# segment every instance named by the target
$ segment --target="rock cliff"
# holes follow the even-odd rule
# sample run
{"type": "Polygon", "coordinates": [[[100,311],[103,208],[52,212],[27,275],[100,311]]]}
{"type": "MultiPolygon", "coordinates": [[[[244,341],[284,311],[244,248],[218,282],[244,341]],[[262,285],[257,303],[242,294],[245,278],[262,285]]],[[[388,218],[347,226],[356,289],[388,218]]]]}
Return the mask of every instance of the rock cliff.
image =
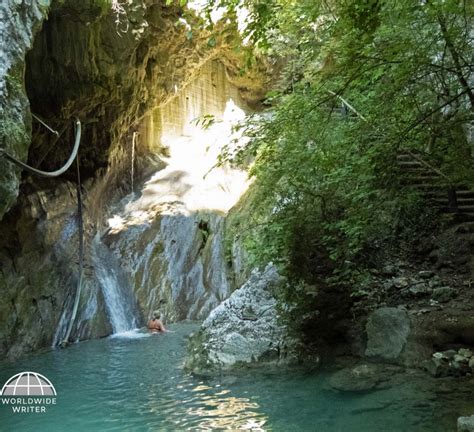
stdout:
{"type": "MultiPolygon", "coordinates": [[[[26,95],[24,82],[25,60],[26,53],[32,46],[35,35],[39,29],[46,15],[47,9],[50,4],[50,0],[33,0],[28,2],[15,0],[4,0],[0,5],[0,114],[1,118],[0,125],[1,147],[23,161],[26,157],[31,135],[31,118],[28,99],[26,95]]],[[[12,205],[18,194],[20,175],[19,171],[4,160],[0,160],[0,219],[12,205]]]]}
{"type": "MultiPolygon", "coordinates": [[[[153,204],[156,185],[165,183],[186,189],[186,182],[175,177],[150,179],[169,165],[167,139],[176,139],[202,128],[189,123],[193,118],[211,113],[218,129],[225,113],[256,105],[263,94],[265,75],[257,69],[242,73],[242,56],[234,50],[235,24],[218,24],[212,32],[203,28],[196,17],[164,2],[135,0],[127,3],[119,24],[105,2],[95,1],[11,1],[1,4],[2,64],[0,70],[1,148],[43,170],[57,169],[69,155],[73,137],[72,118],[79,117],[84,129],[80,153],[86,236],[85,281],[72,338],[79,340],[111,334],[113,327],[100,278],[104,263],[94,266],[94,241],[98,232],[102,246],[115,258],[119,275],[113,276],[124,291],[132,291],[136,304],[133,323],[142,324],[152,309],[161,304],[168,320],[202,317],[230,293],[232,281],[228,282],[223,230],[225,213],[239,197],[218,177],[227,171],[216,170],[208,176],[222,193],[216,195],[216,202],[204,206],[173,204],[174,214],[165,214],[166,200],[153,204]],[[106,222],[119,214],[126,220],[128,231],[120,234],[106,222]],[[61,135],[59,139],[30,116],[30,109],[61,135]],[[176,281],[175,275],[183,273],[191,274],[176,281]],[[129,262],[132,249],[136,257],[129,262]],[[174,243],[183,240],[179,248],[174,243]]],[[[41,180],[24,175],[0,159],[0,217],[6,214],[0,224],[1,288],[0,355],[13,357],[60,341],[74,298],[77,269],[77,212],[74,170],[55,180],[41,180]]],[[[206,193],[206,182],[189,199],[206,193]]],[[[198,150],[206,156],[206,145],[204,141],[198,150]]]]}

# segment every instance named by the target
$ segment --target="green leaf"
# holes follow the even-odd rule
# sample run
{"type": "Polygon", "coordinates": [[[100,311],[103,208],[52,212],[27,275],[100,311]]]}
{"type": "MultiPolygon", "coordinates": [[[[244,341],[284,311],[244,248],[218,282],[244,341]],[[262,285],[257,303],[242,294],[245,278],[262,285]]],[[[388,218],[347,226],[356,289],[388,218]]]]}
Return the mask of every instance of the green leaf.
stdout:
{"type": "Polygon", "coordinates": [[[209,38],[207,44],[210,47],[215,47],[217,43],[216,38],[213,36],[209,38]]]}

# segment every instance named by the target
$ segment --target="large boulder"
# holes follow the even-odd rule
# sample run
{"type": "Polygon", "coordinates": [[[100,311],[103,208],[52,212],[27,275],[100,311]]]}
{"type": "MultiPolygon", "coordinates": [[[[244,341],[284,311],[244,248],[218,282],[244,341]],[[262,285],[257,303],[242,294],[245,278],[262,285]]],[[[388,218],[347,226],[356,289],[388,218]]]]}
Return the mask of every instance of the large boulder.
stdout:
{"type": "Polygon", "coordinates": [[[288,336],[285,326],[281,324],[277,310],[277,302],[274,294],[276,289],[285,282],[273,265],[269,264],[264,271],[254,271],[247,282],[227,299],[214,309],[203,323],[199,332],[190,338],[189,351],[186,367],[195,373],[204,373],[228,369],[241,365],[279,363],[289,360],[291,340],[288,336]]]}
{"type": "Polygon", "coordinates": [[[366,327],[367,337],[367,347],[365,353],[366,356],[376,358],[380,360],[392,362],[397,360],[400,356],[407,342],[408,337],[410,333],[410,319],[406,310],[400,308],[384,307],[373,312],[368,318],[366,327]]]}
{"type": "Polygon", "coordinates": [[[464,417],[459,417],[457,421],[457,431],[460,432],[474,432],[474,416],[462,416],[464,417]]]}

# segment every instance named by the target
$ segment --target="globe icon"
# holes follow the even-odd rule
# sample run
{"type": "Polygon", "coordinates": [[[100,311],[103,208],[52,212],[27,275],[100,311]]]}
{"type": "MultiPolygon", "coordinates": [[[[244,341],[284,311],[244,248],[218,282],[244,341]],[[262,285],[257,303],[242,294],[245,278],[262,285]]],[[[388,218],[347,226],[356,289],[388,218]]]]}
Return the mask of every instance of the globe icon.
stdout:
{"type": "Polygon", "coordinates": [[[47,378],[40,374],[35,372],[22,372],[11,377],[5,384],[2,389],[1,394],[3,396],[56,396],[56,391],[52,383],[47,378]]]}

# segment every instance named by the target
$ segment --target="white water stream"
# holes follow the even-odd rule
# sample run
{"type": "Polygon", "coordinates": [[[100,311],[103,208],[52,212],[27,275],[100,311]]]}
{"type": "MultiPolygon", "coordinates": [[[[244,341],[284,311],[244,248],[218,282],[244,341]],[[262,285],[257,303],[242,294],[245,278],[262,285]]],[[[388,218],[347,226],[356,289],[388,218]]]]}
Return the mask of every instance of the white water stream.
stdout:
{"type": "Polygon", "coordinates": [[[113,254],[101,241],[99,235],[96,235],[92,244],[92,254],[97,277],[101,287],[107,313],[112,327],[113,333],[123,333],[135,329],[139,324],[138,312],[134,295],[128,279],[121,269],[118,260],[113,254]]]}
{"type": "MultiPolygon", "coordinates": [[[[82,313],[78,315],[76,327],[82,337],[91,334],[90,328],[103,321],[99,316],[105,312],[114,334],[128,332],[142,324],[156,308],[160,308],[168,322],[185,319],[202,319],[231,293],[227,271],[228,263],[224,251],[224,216],[237,202],[248,187],[247,173],[228,166],[218,166],[218,157],[222,148],[237,138],[233,127],[246,116],[245,107],[236,88],[229,83],[224,66],[217,62],[211,62],[203,67],[199,76],[165,105],[153,111],[143,122],[139,135],[133,135],[134,165],[139,152],[144,148],[160,157],[163,165],[143,185],[138,182],[135,173],[131,173],[135,192],[129,195],[108,221],[109,229],[102,240],[97,234],[91,246],[95,284],[89,284],[84,295],[82,313]],[[103,305],[99,293],[103,296],[103,305]]],[[[68,314],[64,312],[56,334],[61,335],[68,314]]]]}

